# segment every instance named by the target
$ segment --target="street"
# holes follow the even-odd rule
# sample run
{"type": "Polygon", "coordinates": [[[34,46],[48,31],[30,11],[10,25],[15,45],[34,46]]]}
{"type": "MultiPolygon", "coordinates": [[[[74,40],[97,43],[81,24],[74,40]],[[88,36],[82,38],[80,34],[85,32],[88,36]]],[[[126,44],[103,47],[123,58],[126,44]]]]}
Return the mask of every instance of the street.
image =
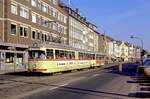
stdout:
{"type": "Polygon", "coordinates": [[[144,79],[142,76],[137,76],[136,70],[137,66],[134,64],[124,64],[122,72],[119,72],[117,66],[109,66],[103,69],[99,68],[93,69],[87,69],[83,71],[74,71],[70,73],[57,74],[53,75],[36,74],[32,74],[20,73],[12,74],[0,75],[0,93],[1,99],[60,99],[58,98],[65,99],[121,99],[142,98],[149,98],[148,94],[141,93],[141,89],[138,85],[144,86],[145,82],[141,82],[141,77],[144,79]]]}

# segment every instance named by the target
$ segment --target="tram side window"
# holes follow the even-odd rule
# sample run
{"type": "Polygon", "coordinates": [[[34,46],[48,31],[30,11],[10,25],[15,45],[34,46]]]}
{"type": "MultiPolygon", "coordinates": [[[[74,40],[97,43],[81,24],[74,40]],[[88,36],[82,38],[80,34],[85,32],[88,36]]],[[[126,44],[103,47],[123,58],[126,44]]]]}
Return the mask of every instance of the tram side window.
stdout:
{"type": "Polygon", "coordinates": [[[56,59],[65,59],[65,51],[61,50],[56,50],[55,53],[56,59]]]}
{"type": "Polygon", "coordinates": [[[105,58],[103,56],[99,55],[97,55],[96,58],[98,60],[103,60],[105,58]]]}
{"type": "Polygon", "coordinates": [[[60,59],[59,50],[55,50],[55,55],[56,59],[60,59]]]}
{"type": "Polygon", "coordinates": [[[75,52],[68,52],[68,59],[75,59],[75,52]]]}
{"type": "Polygon", "coordinates": [[[47,52],[47,59],[54,59],[54,58],[53,55],[54,57],[53,50],[52,49],[48,49],[47,52]]]}
{"type": "Polygon", "coordinates": [[[5,62],[8,63],[13,63],[14,61],[14,53],[6,53],[6,58],[5,62]]]}
{"type": "Polygon", "coordinates": [[[79,59],[81,59],[82,61],[83,57],[83,53],[79,53],[79,59]]]}
{"type": "Polygon", "coordinates": [[[69,51],[60,50],[56,50],[55,53],[56,59],[75,59],[75,52],[69,51]]]}
{"type": "Polygon", "coordinates": [[[96,59],[95,58],[95,54],[92,54],[91,57],[92,60],[96,59]]]}

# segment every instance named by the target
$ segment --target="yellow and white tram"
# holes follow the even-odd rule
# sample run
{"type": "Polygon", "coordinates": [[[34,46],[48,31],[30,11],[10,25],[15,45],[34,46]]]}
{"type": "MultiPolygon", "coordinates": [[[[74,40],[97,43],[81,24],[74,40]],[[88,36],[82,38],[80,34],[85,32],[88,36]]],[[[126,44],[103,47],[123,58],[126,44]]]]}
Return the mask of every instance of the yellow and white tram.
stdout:
{"type": "Polygon", "coordinates": [[[40,45],[33,46],[29,48],[29,58],[28,71],[33,72],[50,73],[60,72],[65,71],[73,70],[87,68],[100,66],[104,65],[104,55],[101,54],[101,53],[86,51],[81,50],[64,45],[56,44],[49,44],[51,45],[46,45],[38,46],[40,45]]]}

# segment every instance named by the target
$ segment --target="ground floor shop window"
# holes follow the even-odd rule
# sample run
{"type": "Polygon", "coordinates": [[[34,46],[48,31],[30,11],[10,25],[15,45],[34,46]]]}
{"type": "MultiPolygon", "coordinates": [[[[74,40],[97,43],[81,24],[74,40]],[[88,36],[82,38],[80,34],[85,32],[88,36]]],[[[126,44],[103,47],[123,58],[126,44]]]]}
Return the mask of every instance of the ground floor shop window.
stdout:
{"type": "Polygon", "coordinates": [[[16,64],[17,63],[18,64],[22,64],[23,62],[23,54],[22,53],[18,53],[17,56],[16,64]]]}
{"type": "Polygon", "coordinates": [[[6,58],[5,62],[8,63],[13,63],[14,61],[14,53],[6,53],[6,58]]]}

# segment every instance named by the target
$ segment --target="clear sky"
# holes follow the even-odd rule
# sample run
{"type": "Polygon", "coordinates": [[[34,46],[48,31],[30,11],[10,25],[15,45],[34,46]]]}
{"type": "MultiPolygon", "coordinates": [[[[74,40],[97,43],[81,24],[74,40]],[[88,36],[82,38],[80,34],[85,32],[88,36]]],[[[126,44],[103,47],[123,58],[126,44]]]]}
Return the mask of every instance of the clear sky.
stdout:
{"type": "MultiPolygon", "coordinates": [[[[88,20],[89,20],[98,26],[98,30],[101,31],[106,31],[106,34],[116,39],[130,42],[131,43],[141,45],[139,40],[132,40],[128,37],[130,37],[130,35],[134,35],[143,39],[145,48],[150,50],[150,0],[70,0],[71,2],[71,6],[74,8],[78,8],[80,11],[81,15],[86,16],[88,20]]],[[[66,1],[68,0],[63,0],[66,1]]]]}

